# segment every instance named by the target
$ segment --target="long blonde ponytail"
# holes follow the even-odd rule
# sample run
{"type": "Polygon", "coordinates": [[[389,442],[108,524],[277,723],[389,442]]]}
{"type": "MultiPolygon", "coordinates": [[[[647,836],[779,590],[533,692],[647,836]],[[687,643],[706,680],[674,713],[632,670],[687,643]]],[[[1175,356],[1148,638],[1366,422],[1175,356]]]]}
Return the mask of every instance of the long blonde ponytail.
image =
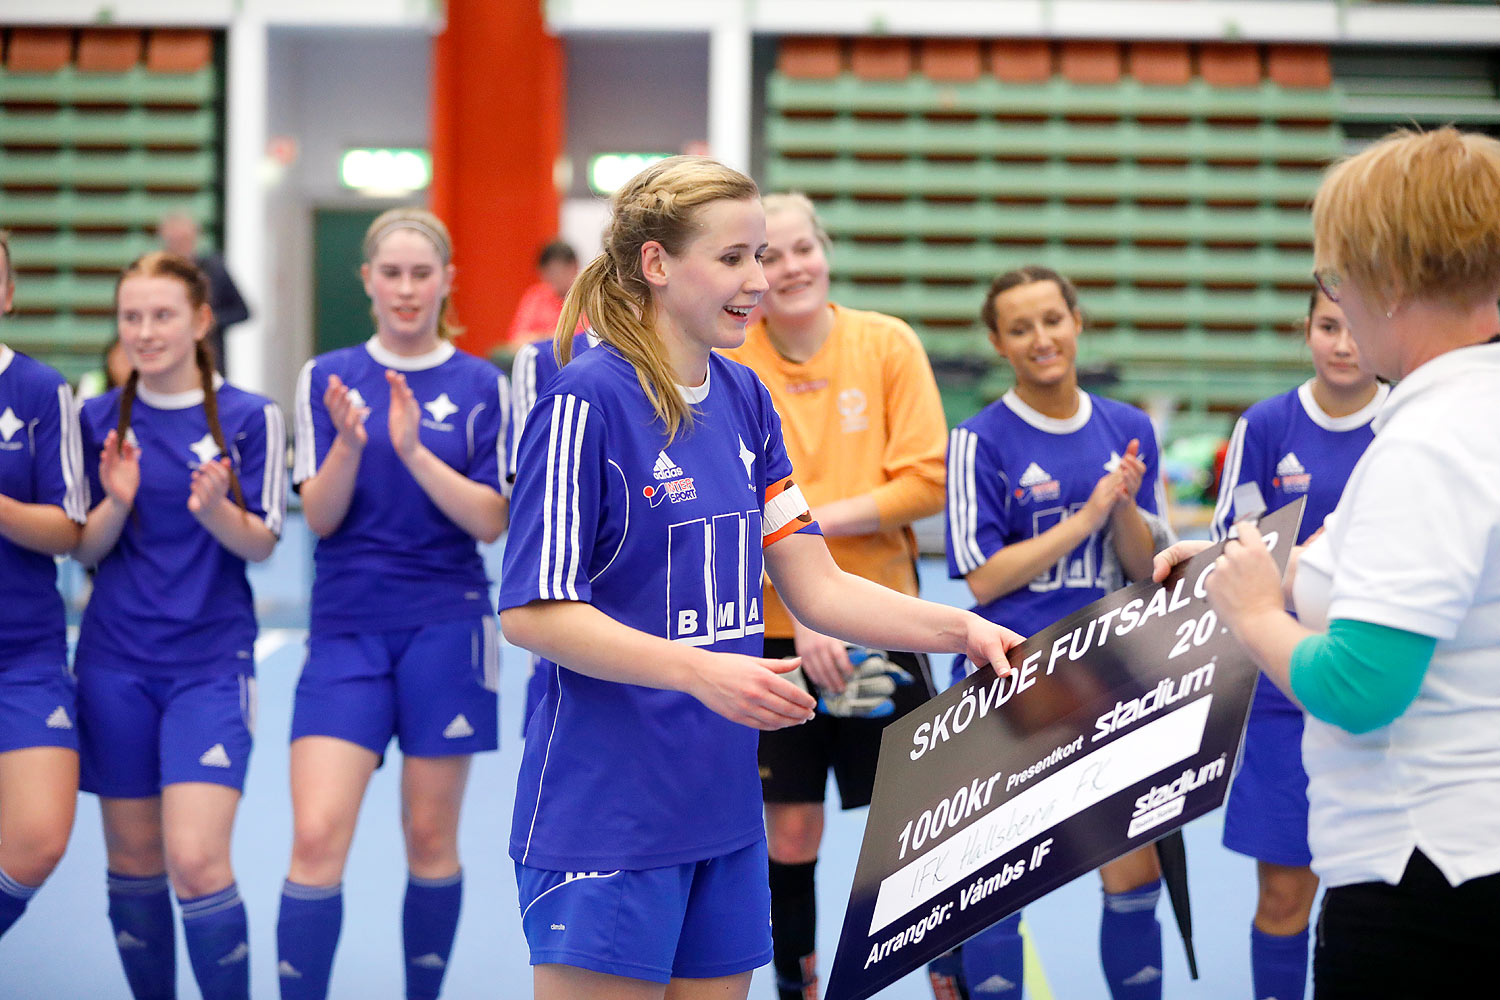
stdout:
{"type": "Polygon", "coordinates": [[[759,193],[752,179],[708,157],[678,155],[651,165],[626,183],[612,198],[612,218],[604,236],[604,252],[588,264],[575,280],[564,303],[554,337],[555,354],[563,365],[571,359],[573,337],[580,315],[587,315],[594,332],[633,365],[639,382],[658,417],[665,423],[669,443],[684,426],[692,427],[693,411],[681,395],[662,340],[649,322],[652,295],[641,268],[641,250],[646,242],[659,242],[669,255],[679,256],[696,233],[697,210],[714,201],[755,199],[759,193]]]}

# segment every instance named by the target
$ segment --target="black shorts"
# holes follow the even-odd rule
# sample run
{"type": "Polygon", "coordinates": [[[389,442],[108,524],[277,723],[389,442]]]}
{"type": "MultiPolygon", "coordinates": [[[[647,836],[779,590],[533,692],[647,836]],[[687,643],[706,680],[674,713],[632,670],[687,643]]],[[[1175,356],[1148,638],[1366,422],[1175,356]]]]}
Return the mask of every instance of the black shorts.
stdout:
{"type": "Polygon", "coordinates": [[[1317,1000],[1374,1000],[1381,998],[1457,998],[1493,996],[1494,958],[1491,950],[1500,934],[1500,873],[1476,878],[1453,888],[1434,865],[1420,850],[1412,853],[1400,883],[1394,886],[1379,881],[1330,888],[1324,895],[1314,954],[1314,995],[1317,1000]]]}
{"type": "MultiPolygon", "coordinates": [[[[894,651],[887,654],[890,660],[908,671],[917,682],[898,689],[894,696],[895,714],[879,719],[837,717],[818,712],[812,720],[790,728],[760,733],[759,762],[764,801],[784,803],[824,803],[828,769],[832,767],[838,786],[842,808],[851,809],[869,805],[872,796],[882,728],[932,697],[935,691],[926,655],[894,651]]],[[[764,655],[771,659],[795,656],[794,642],[789,639],[767,638],[764,655]]],[[[817,686],[807,681],[816,698],[817,686]]]]}

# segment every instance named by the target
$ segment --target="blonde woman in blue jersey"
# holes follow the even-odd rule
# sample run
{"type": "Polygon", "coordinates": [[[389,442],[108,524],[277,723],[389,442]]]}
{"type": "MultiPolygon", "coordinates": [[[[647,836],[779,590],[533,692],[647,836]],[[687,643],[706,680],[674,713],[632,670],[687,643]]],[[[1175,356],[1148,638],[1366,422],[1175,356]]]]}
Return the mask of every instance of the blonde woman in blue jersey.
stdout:
{"type": "MultiPolygon", "coordinates": [[[[56,585],[54,557],[71,551],[77,544],[88,504],[80,467],[77,420],[67,383],[58,372],[0,343],[0,937],[17,919],[63,855],[73,823],[78,781],[75,693],[67,662],[64,607],[56,585]]],[[[0,317],[10,312],[14,291],[7,234],[0,230],[0,317]]]]}
{"type": "Polygon", "coordinates": [[[577,315],[585,309],[603,343],[566,364],[542,391],[523,432],[499,607],[507,637],[556,665],[528,729],[510,844],[538,1000],[573,998],[744,998],[754,969],[771,960],[767,858],[756,754],[758,733],[811,719],[815,700],[783,676],[798,662],[763,660],[762,565],[797,617],[823,633],[877,648],[962,652],[981,663],[1000,662],[1019,636],[969,613],[909,598],[839,570],[792,479],[770,395],[750,371],[714,352],[743,342],[747,320],[767,286],[759,260],[766,246],[765,216],[752,180],[707,158],[674,156],[643,171],[616,194],[605,248],[573,285],[559,323],[558,352],[568,359],[577,315]]]}
{"type": "Polygon", "coordinates": [[[343,872],[366,787],[394,735],[402,752],[402,819],[408,875],[402,918],[407,998],[437,997],[456,933],[462,890],[457,828],[472,755],[497,748],[498,636],[477,541],[492,542],[505,530],[510,405],[507,378],[487,362],[455,350],[447,299],[456,273],[447,228],[431,212],[394,208],[374,219],[365,236],[362,273],[376,328],[369,341],[316,357],[304,367],[297,388],[295,481],[317,542],[307,660],[298,684],[291,733],[291,780],[295,839],[278,922],[278,971],[284,1000],[325,997],[341,924],[343,872]]]}
{"type": "Polygon", "coordinates": [[[230,861],[231,835],[251,750],[255,707],[253,647],[257,629],[245,563],[267,559],[277,542],[285,505],[285,433],[280,411],[271,401],[221,382],[205,340],[213,324],[206,279],[193,263],[166,253],[152,253],[127,266],[116,288],[116,328],[134,369],[123,387],[86,401],[79,416],[85,465],[95,498],[74,558],[96,570],[76,649],[82,788],[99,795],[109,866],[109,914],[126,977],[137,1000],[175,997],[175,943],[168,883],[178,898],[189,954],[200,991],[209,1000],[248,999],[249,946],[245,914],[230,861]]]}
{"type": "MultiPolygon", "coordinates": [[[[993,347],[1014,371],[1015,388],[952,431],[949,439],[947,528],[949,575],[966,581],[984,618],[1012,623],[1029,635],[1151,571],[1153,551],[1168,538],[1155,432],[1146,414],[1135,407],[1084,392],[1078,385],[1076,353],[1084,322],[1073,283],[1048,268],[1031,266],[1004,273],[993,281],[980,311],[993,347]]],[[[1149,843],[1099,868],[1104,891],[1099,955],[1113,1000],[1154,1000],[1161,997],[1161,930],[1154,914],[1162,883],[1156,850],[1149,843]]],[[[959,955],[947,955],[930,966],[935,987],[977,995],[1020,990],[1023,965],[1018,913],[965,943],[959,955]]]]}

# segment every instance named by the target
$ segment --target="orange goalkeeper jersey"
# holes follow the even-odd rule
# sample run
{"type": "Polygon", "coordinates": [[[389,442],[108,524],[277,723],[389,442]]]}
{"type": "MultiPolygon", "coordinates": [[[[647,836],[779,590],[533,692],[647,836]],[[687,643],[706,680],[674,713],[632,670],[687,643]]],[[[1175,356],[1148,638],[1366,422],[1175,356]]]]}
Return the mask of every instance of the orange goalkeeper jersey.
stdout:
{"type": "MultiPolygon", "coordinates": [[[[793,465],[793,476],[811,507],[866,493],[874,498],[881,526],[874,534],[827,538],[831,553],[842,569],[908,594],[916,594],[915,543],[909,524],[941,510],[945,501],[944,467],[947,430],[939,393],[927,356],[912,328],[888,315],[833,306],[835,319],[832,331],[818,352],[804,364],[786,360],[771,344],[762,318],[749,325],[745,345],[724,354],[754,369],[769,390],[781,418],[786,449],[793,465]]],[[[768,637],[791,638],[793,625],[785,608],[768,581],[765,587],[765,617],[768,637]]]]}

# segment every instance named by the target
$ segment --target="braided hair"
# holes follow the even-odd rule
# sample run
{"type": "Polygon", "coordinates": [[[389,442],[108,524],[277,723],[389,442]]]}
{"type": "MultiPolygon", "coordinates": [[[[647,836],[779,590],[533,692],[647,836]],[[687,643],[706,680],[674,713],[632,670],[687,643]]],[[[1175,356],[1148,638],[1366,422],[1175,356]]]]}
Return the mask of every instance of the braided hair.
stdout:
{"type": "MultiPolygon", "coordinates": [[[[119,288],[130,277],[162,277],[178,279],[185,286],[189,301],[195,312],[209,305],[209,288],[207,278],[196,264],[182,257],[163,251],[154,251],[139,257],[124,269],[117,282],[115,290],[117,304],[119,288]]],[[[219,418],[214,381],[216,367],[213,350],[204,338],[195,343],[195,357],[203,392],[203,407],[211,435],[221,454],[228,457],[229,451],[219,418]]],[[[123,443],[128,432],[139,381],[139,370],[133,368],[121,391],[116,438],[123,443]]],[[[243,509],[246,505],[238,478],[231,467],[229,471],[230,485],[237,504],[243,509]]]]}

